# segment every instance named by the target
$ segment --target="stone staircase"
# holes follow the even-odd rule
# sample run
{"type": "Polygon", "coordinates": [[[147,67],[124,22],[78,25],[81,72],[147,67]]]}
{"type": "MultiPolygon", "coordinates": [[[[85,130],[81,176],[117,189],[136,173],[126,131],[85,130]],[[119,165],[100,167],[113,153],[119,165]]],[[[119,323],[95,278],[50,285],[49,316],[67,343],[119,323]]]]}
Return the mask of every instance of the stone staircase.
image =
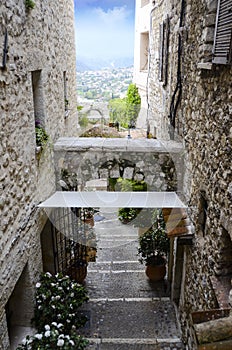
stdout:
{"type": "Polygon", "coordinates": [[[137,229],[132,226],[121,224],[117,218],[117,211],[105,211],[100,213],[105,219],[94,224],[97,237],[97,262],[89,263],[86,283],[89,293],[90,300],[84,307],[84,312],[89,320],[86,325],[81,331],[84,336],[88,338],[90,342],[88,349],[97,350],[132,350],[185,349],[179,336],[181,336],[176,319],[175,309],[169,298],[169,289],[166,281],[150,283],[144,272],[144,267],[138,261],[137,253],[138,241],[137,229]]]}

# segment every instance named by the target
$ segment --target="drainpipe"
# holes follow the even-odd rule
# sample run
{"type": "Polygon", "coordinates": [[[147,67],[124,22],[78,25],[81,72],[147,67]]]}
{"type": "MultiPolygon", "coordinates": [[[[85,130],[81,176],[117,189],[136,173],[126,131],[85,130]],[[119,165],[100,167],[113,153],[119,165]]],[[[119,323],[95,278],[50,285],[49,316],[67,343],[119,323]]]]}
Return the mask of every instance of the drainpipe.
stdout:
{"type": "MultiPolygon", "coordinates": [[[[177,81],[175,89],[171,100],[169,116],[170,122],[169,134],[171,140],[174,140],[174,135],[176,124],[176,116],[178,107],[181,100],[182,90],[182,86],[181,65],[182,44],[182,36],[180,30],[179,30],[178,41],[178,55],[177,76],[177,81]]],[[[179,25],[179,29],[183,27],[184,11],[185,4],[185,0],[181,0],[181,8],[179,25]]]]}

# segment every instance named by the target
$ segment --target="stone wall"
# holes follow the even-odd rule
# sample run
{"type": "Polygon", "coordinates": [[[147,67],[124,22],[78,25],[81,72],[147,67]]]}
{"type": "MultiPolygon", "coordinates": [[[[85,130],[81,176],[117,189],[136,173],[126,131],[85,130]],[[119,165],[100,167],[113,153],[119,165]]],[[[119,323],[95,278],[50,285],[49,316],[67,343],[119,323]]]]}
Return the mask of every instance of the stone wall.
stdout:
{"type": "Polygon", "coordinates": [[[174,142],[170,144],[163,143],[162,145],[156,140],[103,139],[82,138],[78,139],[68,138],[61,138],[55,145],[55,154],[56,176],[58,188],[60,189],[59,182],[62,178],[62,172],[65,171],[67,181],[75,182],[80,190],[83,190],[87,181],[95,179],[123,178],[147,181],[148,191],[178,191],[181,195],[184,175],[184,165],[183,150],[180,144],[174,142]]]}
{"type": "Polygon", "coordinates": [[[150,97],[151,114],[160,129],[158,135],[161,137],[169,134],[166,128],[169,124],[168,114],[172,97],[176,87],[178,66],[178,36],[181,35],[181,43],[180,68],[182,87],[181,99],[177,108],[175,136],[182,139],[185,145],[191,170],[191,180],[188,191],[190,196],[190,218],[195,228],[195,237],[193,247],[185,248],[182,284],[182,290],[180,297],[179,310],[185,339],[188,344],[188,349],[195,349],[194,338],[190,321],[192,312],[217,307],[218,305],[212,285],[212,277],[231,275],[231,261],[224,247],[225,235],[232,238],[231,203],[232,196],[231,189],[232,178],[231,167],[231,156],[232,146],[231,142],[232,130],[231,116],[232,112],[231,66],[221,65],[202,65],[210,60],[205,42],[212,44],[212,38],[209,34],[208,27],[213,28],[213,18],[217,1],[204,0],[198,1],[185,1],[183,21],[180,29],[179,24],[181,2],[172,0],[169,8],[164,0],[156,2],[157,9],[153,13],[153,32],[154,42],[152,48],[153,55],[151,64],[154,69],[150,81],[150,97]],[[157,79],[159,61],[155,55],[159,43],[158,26],[164,15],[168,15],[170,20],[170,29],[167,85],[164,87],[157,79]],[[165,113],[160,113],[159,106],[164,106],[165,113]],[[162,6],[162,16],[159,10],[162,6]],[[207,67],[212,69],[202,69],[207,67]]]}
{"type": "MultiPolygon", "coordinates": [[[[40,242],[40,234],[47,218],[35,207],[38,203],[49,196],[55,187],[53,160],[53,143],[58,137],[66,135],[74,135],[77,129],[75,64],[74,29],[74,17],[73,0],[35,1],[35,9],[26,9],[24,0],[18,0],[10,1],[2,0],[0,6],[0,99],[1,119],[0,144],[0,212],[1,218],[0,241],[0,319],[2,320],[0,330],[0,349],[8,349],[9,342],[5,319],[5,307],[26,265],[28,266],[28,280],[31,289],[42,268],[40,242]],[[35,126],[36,113],[39,113],[46,131],[49,136],[49,142],[40,154],[36,155],[35,126]],[[8,36],[6,66],[2,64],[4,41],[6,37],[6,29],[8,36]],[[40,77],[40,85],[38,91],[33,90],[33,74],[40,77]],[[65,108],[65,96],[68,101],[65,108]]],[[[31,297],[28,301],[28,309],[32,307],[31,297]]]]}

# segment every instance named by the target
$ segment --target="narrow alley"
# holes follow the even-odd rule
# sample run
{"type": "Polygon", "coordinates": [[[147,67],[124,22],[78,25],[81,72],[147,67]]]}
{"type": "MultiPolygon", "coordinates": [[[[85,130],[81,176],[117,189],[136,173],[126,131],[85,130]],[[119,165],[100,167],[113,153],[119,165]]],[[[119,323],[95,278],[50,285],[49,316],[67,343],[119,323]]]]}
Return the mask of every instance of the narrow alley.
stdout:
{"type": "Polygon", "coordinates": [[[86,284],[89,294],[89,301],[84,307],[84,311],[89,320],[81,333],[91,341],[87,349],[96,350],[132,350],[185,349],[180,339],[180,332],[176,320],[175,309],[169,297],[169,289],[166,281],[150,283],[144,272],[145,267],[139,263],[137,254],[138,240],[138,229],[128,225],[123,225],[117,218],[117,209],[104,209],[100,214],[101,221],[95,222],[95,228],[97,239],[97,258],[95,263],[89,263],[86,284]]]}

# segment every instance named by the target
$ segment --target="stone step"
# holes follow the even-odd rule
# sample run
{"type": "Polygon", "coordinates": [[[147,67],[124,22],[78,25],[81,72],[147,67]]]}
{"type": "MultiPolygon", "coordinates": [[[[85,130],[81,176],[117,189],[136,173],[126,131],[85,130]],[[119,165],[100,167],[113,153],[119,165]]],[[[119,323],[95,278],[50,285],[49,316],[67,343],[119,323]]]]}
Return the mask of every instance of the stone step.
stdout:
{"type": "Polygon", "coordinates": [[[111,262],[107,261],[106,262],[97,260],[95,263],[89,263],[88,268],[88,272],[97,272],[101,273],[101,271],[112,271],[112,272],[116,271],[120,271],[124,272],[128,271],[143,270],[144,272],[145,266],[141,264],[140,264],[138,260],[130,261],[129,260],[125,261],[115,261],[111,262]]]}
{"type": "Polygon", "coordinates": [[[86,349],[89,350],[173,350],[183,350],[184,348],[182,343],[180,339],[148,339],[130,338],[122,339],[124,338],[119,339],[115,338],[96,338],[92,339],[88,339],[90,343],[86,349]]]}
{"type": "Polygon", "coordinates": [[[131,339],[138,338],[142,340],[147,339],[179,339],[180,335],[176,319],[174,306],[173,305],[168,298],[129,298],[124,300],[116,299],[108,300],[103,298],[90,300],[83,308],[82,312],[88,317],[88,321],[85,327],[80,332],[84,334],[86,338],[110,338],[131,339]]]}
{"type": "Polygon", "coordinates": [[[143,269],[139,270],[123,271],[116,273],[108,270],[94,271],[88,271],[87,277],[85,281],[85,284],[88,290],[89,296],[91,298],[128,298],[157,297],[169,297],[170,293],[169,284],[166,280],[158,282],[153,283],[147,278],[143,269]]]}

